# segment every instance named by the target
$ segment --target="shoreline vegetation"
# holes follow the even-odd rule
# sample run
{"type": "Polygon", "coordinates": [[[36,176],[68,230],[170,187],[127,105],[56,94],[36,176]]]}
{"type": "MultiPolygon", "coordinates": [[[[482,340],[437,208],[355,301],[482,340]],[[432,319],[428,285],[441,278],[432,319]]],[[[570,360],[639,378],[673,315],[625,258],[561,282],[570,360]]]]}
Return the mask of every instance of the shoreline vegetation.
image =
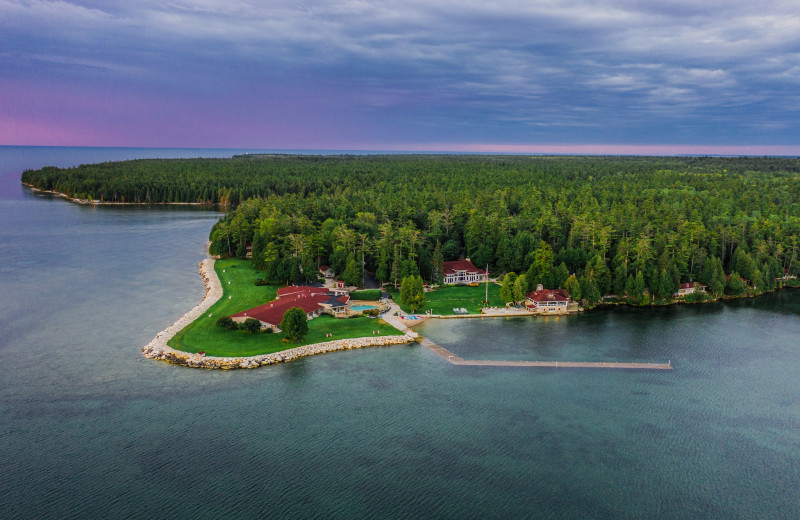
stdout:
{"type": "MultiPolygon", "coordinates": [[[[301,357],[338,351],[377,346],[386,346],[411,343],[417,340],[416,333],[409,331],[403,334],[347,338],[298,345],[280,350],[247,356],[207,356],[194,352],[189,352],[173,348],[168,343],[177,335],[183,332],[198,320],[202,320],[213,306],[222,300],[225,294],[214,264],[214,259],[208,258],[199,263],[199,272],[205,283],[205,294],[202,301],[168,327],[156,335],[148,344],[140,349],[146,358],[165,361],[175,364],[194,368],[215,369],[246,369],[292,361],[301,357]]],[[[392,328],[385,323],[386,328],[392,328]]]]}
{"type": "Polygon", "coordinates": [[[53,196],[65,199],[69,202],[81,205],[123,206],[144,205],[182,205],[215,207],[217,204],[209,202],[121,202],[94,200],[90,198],[86,199],[76,198],[61,192],[53,190],[48,190],[39,188],[30,183],[22,182],[22,185],[32,190],[34,193],[53,196]]]}

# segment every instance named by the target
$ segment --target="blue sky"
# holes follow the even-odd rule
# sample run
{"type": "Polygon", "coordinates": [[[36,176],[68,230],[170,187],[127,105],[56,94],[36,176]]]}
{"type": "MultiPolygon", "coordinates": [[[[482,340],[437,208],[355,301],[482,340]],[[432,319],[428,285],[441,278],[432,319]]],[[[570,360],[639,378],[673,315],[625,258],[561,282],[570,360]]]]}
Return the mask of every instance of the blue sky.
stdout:
{"type": "Polygon", "coordinates": [[[326,2],[311,0],[257,2],[233,0],[46,1],[0,0],[0,144],[504,151],[646,151],[676,153],[800,153],[800,2],[794,1],[570,1],[358,1],[326,2]]]}

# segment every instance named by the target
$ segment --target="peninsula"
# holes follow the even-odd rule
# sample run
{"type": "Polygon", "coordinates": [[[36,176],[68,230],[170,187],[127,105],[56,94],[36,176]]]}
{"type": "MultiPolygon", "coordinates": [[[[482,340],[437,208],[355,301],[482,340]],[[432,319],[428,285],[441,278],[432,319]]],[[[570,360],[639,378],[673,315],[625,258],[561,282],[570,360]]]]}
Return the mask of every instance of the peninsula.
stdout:
{"type": "Polygon", "coordinates": [[[226,285],[235,283],[231,273],[248,273],[247,290],[223,296],[204,326],[177,331],[169,343],[178,351],[211,355],[208,338],[221,340],[226,357],[269,355],[297,346],[280,342],[277,308],[289,304],[278,288],[320,284],[325,290],[281,290],[320,301],[303,310],[312,319],[306,343],[326,342],[340,329],[341,339],[400,334],[387,323],[360,329],[355,324],[379,322],[368,318],[342,319],[357,314],[341,299],[367,284],[387,292],[406,314],[430,316],[563,313],[610,304],[646,306],[750,296],[797,284],[800,235],[800,160],[789,158],[655,157],[555,157],[402,155],[350,156],[251,155],[222,159],[141,160],[25,171],[21,180],[36,189],[53,192],[83,203],[180,203],[213,204],[230,210],[211,230],[209,252],[219,259],[216,271],[226,285]],[[227,330],[215,322],[228,317],[237,327],[250,323],[264,333],[227,330]]]}

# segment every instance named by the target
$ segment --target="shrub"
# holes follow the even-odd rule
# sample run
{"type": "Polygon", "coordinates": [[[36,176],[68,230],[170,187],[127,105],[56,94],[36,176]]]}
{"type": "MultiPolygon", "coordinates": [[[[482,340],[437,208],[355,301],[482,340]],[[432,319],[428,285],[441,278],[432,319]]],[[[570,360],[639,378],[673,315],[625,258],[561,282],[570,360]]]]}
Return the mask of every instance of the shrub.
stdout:
{"type": "Polygon", "coordinates": [[[234,330],[238,329],[238,324],[229,316],[222,316],[216,321],[216,325],[219,327],[225,328],[229,330],[234,330]]]}
{"type": "Polygon", "coordinates": [[[260,321],[254,318],[248,318],[242,323],[241,328],[250,332],[251,333],[255,333],[261,331],[261,325],[260,321]]]}
{"type": "Polygon", "coordinates": [[[267,280],[263,279],[258,279],[256,280],[255,281],[255,285],[258,286],[265,286],[270,284],[271,283],[267,280]]]}
{"type": "Polygon", "coordinates": [[[376,301],[381,298],[382,291],[378,289],[369,289],[367,290],[354,291],[350,295],[350,297],[355,300],[376,301]]]}

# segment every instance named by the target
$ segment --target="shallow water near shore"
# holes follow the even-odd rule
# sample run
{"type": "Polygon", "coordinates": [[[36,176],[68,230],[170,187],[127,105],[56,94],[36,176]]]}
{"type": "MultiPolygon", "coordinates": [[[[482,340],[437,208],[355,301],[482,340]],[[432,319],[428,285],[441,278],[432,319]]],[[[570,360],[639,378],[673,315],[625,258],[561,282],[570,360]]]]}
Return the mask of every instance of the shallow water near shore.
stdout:
{"type": "Polygon", "coordinates": [[[800,514],[800,377],[800,290],[716,304],[635,310],[621,308],[559,318],[450,320],[428,321],[417,330],[465,359],[533,359],[587,361],[671,361],[674,371],[455,367],[418,345],[358,350],[311,357],[286,364],[245,371],[194,370],[144,359],[138,349],[202,299],[204,285],[197,272],[209,231],[220,213],[185,207],[91,208],[33,194],[17,186],[21,169],[64,161],[92,162],[108,158],[109,150],[0,149],[0,443],[0,518],[381,518],[613,518],[796,519],[800,514]]]}

